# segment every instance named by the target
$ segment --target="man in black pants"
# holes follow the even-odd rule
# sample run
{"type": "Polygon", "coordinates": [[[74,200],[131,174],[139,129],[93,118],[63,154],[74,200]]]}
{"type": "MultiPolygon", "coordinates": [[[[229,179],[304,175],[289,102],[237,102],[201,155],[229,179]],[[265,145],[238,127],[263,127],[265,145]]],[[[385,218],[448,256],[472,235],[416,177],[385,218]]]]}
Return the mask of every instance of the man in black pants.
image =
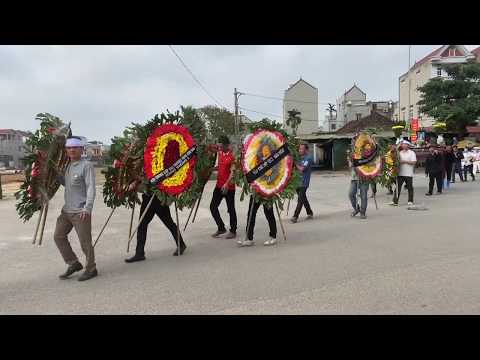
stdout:
{"type": "Polygon", "coordinates": [[[218,164],[217,183],[213,193],[212,199],[210,205],[210,210],[217,226],[217,231],[211,236],[215,238],[226,233],[225,225],[220,215],[218,208],[223,198],[225,198],[230,219],[230,231],[226,238],[227,239],[232,239],[236,237],[237,217],[235,207],[235,184],[232,180],[234,175],[235,165],[235,158],[233,152],[230,148],[230,142],[227,136],[221,136],[219,140],[220,144],[220,149],[218,152],[218,164]]]}
{"type": "Polygon", "coordinates": [[[462,166],[462,161],[464,157],[462,152],[460,151],[456,145],[454,145],[453,148],[453,153],[455,160],[453,167],[452,179],[452,183],[455,183],[455,174],[458,173],[461,181],[464,182],[462,166]]]}
{"type": "MultiPolygon", "coordinates": [[[[250,197],[247,219],[247,223],[249,218],[251,220],[247,224],[246,230],[247,232],[247,240],[243,241],[240,240],[236,242],[240,246],[250,246],[254,245],[253,237],[254,233],[255,223],[257,212],[260,206],[260,202],[255,202],[252,207],[253,196],[250,197]]],[[[270,239],[264,242],[264,246],[276,245],[277,241],[276,239],[277,231],[276,221],[272,205],[271,207],[263,205],[263,209],[269,225],[269,233],[270,239]]]]}
{"type": "Polygon", "coordinates": [[[443,178],[443,167],[442,156],[439,152],[437,148],[432,145],[429,146],[430,153],[426,159],[425,166],[425,173],[428,178],[429,176],[429,190],[426,194],[426,196],[431,196],[433,191],[434,182],[436,181],[437,185],[437,194],[442,194],[443,178]]]}
{"type": "MultiPolygon", "coordinates": [[[[178,251],[177,226],[171,216],[170,209],[168,206],[162,205],[159,199],[154,195],[144,193],[142,196],[142,202],[140,212],[140,216],[142,215],[152,196],[154,196],[154,199],[146,214],[138,228],[137,235],[137,242],[135,255],[129,259],[125,259],[125,262],[130,263],[145,260],[145,254],[144,249],[147,236],[147,231],[149,224],[155,215],[157,215],[168,229],[174,238],[177,245],[177,249],[173,254],[173,256],[178,256],[178,251]]],[[[182,255],[186,248],[186,246],[181,235],[180,236],[180,255],[182,255]]]]}
{"type": "Polygon", "coordinates": [[[311,167],[313,163],[313,158],[308,152],[308,144],[301,144],[299,147],[299,152],[301,159],[299,163],[295,165],[302,174],[302,184],[297,190],[298,198],[298,202],[293,216],[291,220],[292,223],[297,223],[299,215],[304,206],[307,213],[307,219],[313,219],[313,212],[309,203],[306,193],[309,186],[312,168],[311,167]]]}
{"type": "Polygon", "coordinates": [[[398,153],[399,164],[400,162],[399,170],[397,178],[397,191],[395,195],[394,193],[393,201],[389,204],[393,206],[398,206],[398,202],[403,184],[405,183],[408,189],[408,205],[413,205],[413,199],[414,195],[413,182],[414,170],[416,162],[416,156],[415,152],[409,149],[410,142],[403,140],[400,145],[400,150],[398,153]]]}
{"type": "Polygon", "coordinates": [[[449,188],[450,184],[451,181],[452,183],[452,172],[454,172],[455,161],[455,157],[451,146],[447,145],[445,149],[444,158],[445,169],[447,182],[446,183],[447,188],[449,188]]]}

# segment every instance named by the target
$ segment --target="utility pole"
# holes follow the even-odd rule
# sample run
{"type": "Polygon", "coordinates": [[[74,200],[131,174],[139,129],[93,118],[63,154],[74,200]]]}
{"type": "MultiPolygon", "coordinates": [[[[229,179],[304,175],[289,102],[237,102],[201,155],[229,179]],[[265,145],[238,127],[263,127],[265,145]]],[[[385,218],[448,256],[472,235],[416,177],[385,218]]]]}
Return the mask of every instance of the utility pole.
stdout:
{"type": "Polygon", "coordinates": [[[411,49],[411,45],[409,45],[408,60],[408,80],[409,78],[408,87],[408,115],[407,117],[408,121],[406,125],[407,130],[410,126],[411,122],[411,108],[410,110],[411,102],[411,79],[410,72],[411,64],[410,59],[411,49]]]}
{"type": "Polygon", "coordinates": [[[237,91],[237,88],[234,88],[234,108],[235,112],[234,117],[234,126],[235,138],[238,143],[239,141],[239,122],[238,115],[239,111],[238,110],[239,106],[238,103],[238,99],[242,94],[242,93],[237,91]]]}

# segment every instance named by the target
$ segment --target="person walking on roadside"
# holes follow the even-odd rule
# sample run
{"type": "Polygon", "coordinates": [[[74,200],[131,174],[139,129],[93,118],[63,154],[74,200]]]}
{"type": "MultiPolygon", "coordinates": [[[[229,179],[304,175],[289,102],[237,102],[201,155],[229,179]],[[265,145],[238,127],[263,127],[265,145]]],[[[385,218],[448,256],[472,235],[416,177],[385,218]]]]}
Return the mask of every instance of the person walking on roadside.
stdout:
{"type": "Polygon", "coordinates": [[[455,158],[452,147],[453,146],[447,145],[445,149],[444,156],[444,161],[446,177],[446,187],[449,188],[452,181],[452,173],[454,173],[455,169],[455,158]]]}
{"type": "Polygon", "coordinates": [[[465,181],[463,177],[463,171],[462,166],[464,157],[462,151],[458,149],[457,145],[455,145],[451,148],[453,149],[453,154],[455,159],[452,176],[452,183],[455,183],[455,174],[458,173],[461,181],[463,182],[465,181]]]}
{"type": "Polygon", "coordinates": [[[233,152],[230,148],[230,141],[228,137],[222,134],[219,139],[220,147],[218,154],[218,171],[216,187],[215,187],[210,205],[210,210],[217,226],[217,231],[211,236],[216,238],[227,232],[226,228],[218,209],[221,201],[225,198],[230,219],[230,229],[229,234],[225,237],[228,239],[232,239],[236,237],[237,223],[237,217],[235,207],[235,182],[234,184],[233,179],[235,168],[235,158],[233,152]]]}
{"type": "Polygon", "coordinates": [[[475,159],[475,154],[473,151],[473,145],[474,144],[470,143],[467,146],[467,150],[463,153],[464,157],[464,177],[465,181],[468,181],[468,173],[470,173],[473,182],[474,180],[475,182],[475,176],[473,172],[473,166],[475,159]]]}
{"type": "Polygon", "coordinates": [[[83,269],[82,265],[74,252],[68,239],[68,235],[74,227],[78,236],[82,250],[86,257],[85,271],[78,279],[78,281],[85,281],[97,276],[98,274],[95,261],[94,249],[92,244],[91,221],[91,217],[96,193],[95,188],[95,172],[92,164],[81,158],[83,151],[84,145],[81,139],[77,137],[69,137],[66,142],[66,149],[70,162],[66,169],[64,174],[58,174],[57,179],[65,188],[64,198],[65,202],[60,215],[57,219],[54,234],[54,241],[68,267],[65,273],[59,276],[62,280],[68,279],[74,273],[83,269]]]}
{"type": "Polygon", "coordinates": [[[474,148],[475,155],[474,162],[474,173],[480,173],[480,148],[476,147],[477,148],[474,148]]]}
{"type": "Polygon", "coordinates": [[[364,181],[360,180],[356,172],[351,159],[349,155],[347,159],[351,172],[351,178],[349,192],[349,197],[353,210],[350,216],[355,217],[360,212],[360,219],[366,219],[366,212],[368,204],[368,196],[369,182],[364,181]],[[360,193],[360,204],[358,204],[357,198],[357,194],[358,190],[360,193]]]}
{"type": "Polygon", "coordinates": [[[398,206],[398,203],[401,192],[402,187],[405,182],[408,190],[408,205],[413,205],[414,196],[413,179],[415,165],[417,160],[415,152],[408,148],[410,144],[407,140],[402,140],[400,144],[400,150],[398,154],[399,158],[399,170],[397,178],[397,194],[394,194],[393,201],[389,204],[393,206],[398,206]]]}
{"type": "Polygon", "coordinates": [[[297,223],[299,215],[304,206],[307,213],[307,219],[313,219],[313,212],[308,201],[306,193],[309,186],[311,174],[312,169],[313,159],[309,152],[308,144],[301,144],[299,147],[299,151],[301,158],[300,162],[295,165],[302,174],[302,185],[297,189],[298,199],[297,205],[293,216],[291,220],[292,223],[297,223]]]}
{"type": "Polygon", "coordinates": [[[433,191],[434,183],[436,180],[437,188],[437,195],[442,193],[443,180],[444,168],[442,156],[438,150],[434,145],[429,145],[430,154],[426,157],[425,167],[425,171],[426,177],[429,177],[429,189],[425,196],[431,196],[433,191]]]}

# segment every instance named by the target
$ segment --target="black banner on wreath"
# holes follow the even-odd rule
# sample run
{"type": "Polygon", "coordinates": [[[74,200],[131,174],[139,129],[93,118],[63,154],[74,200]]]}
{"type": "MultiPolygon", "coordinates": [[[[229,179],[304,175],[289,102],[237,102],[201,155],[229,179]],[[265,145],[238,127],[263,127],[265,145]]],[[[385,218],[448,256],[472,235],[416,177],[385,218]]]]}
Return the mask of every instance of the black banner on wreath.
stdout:
{"type": "Polygon", "coordinates": [[[168,168],[163,170],[159,173],[150,179],[150,184],[156,185],[169,177],[173,175],[185,165],[196,153],[197,145],[194,145],[189,149],[173,164],[168,168]]]}
{"type": "Polygon", "coordinates": [[[377,155],[378,149],[376,145],[375,148],[371,155],[366,158],[358,159],[353,159],[353,166],[356,167],[364,165],[372,161],[377,155]]]}
{"type": "Polygon", "coordinates": [[[254,181],[266,173],[270,169],[274,166],[281,160],[290,153],[286,143],[279,148],[274,151],[270,156],[257,166],[246,174],[246,178],[249,184],[254,181]]]}

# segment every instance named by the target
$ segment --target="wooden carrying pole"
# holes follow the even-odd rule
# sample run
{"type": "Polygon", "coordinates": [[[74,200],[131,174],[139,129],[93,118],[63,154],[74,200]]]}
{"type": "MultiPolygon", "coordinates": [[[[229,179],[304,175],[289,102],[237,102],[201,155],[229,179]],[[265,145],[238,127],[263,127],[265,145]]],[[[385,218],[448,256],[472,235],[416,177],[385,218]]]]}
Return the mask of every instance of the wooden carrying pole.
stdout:
{"type": "Polygon", "coordinates": [[[39,213],[38,219],[35,230],[33,238],[32,244],[35,244],[37,239],[38,232],[40,227],[41,219],[42,221],[43,213],[45,208],[45,204],[42,204],[42,206],[39,213]]]}
{"type": "Polygon", "coordinates": [[[100,232],[97,237],[93,246],[94,247],[95,247],[107,225],[114,212],[116,209],[116,207],[113,207],[107,219],[102,227],[100,232]]]}
{"type": "Polygon", "coordinates": [[[134,202],[132,207],[130,223],[129,228],[129,238],[130,238],[132,230],[134,217],[135,209],[136,202],[134,202]]]}
{"type": "Polygon", "coordinates": [[[174,202],[176,218],[177,232],[177,237],[176,241],[177,245],[177,252],[178,256],[181,256],[180,241],[180,231],[179,220],[177,204],[177,200],[176,197],[174,202]]]}
{"type": "Polygon", "coordinates": [[[39,239],[38,244],[40,247],[42,245],[43,235],[46,222],[46,220],[48,212],[49,203],[48,200],[45,204],[45,208],[43,212],[43,217],[40,231],[40,235],[39,239]]]}
{"type": "Polygon", "coordinates": [[[191,209],[188,217],[184,227],[184,231],[185,231],[187,227],[192,214],[196,205],[199,200],[197,199],[194,203],[191,209]]]}
{"type": "Polygon", "coordinates": [[[151,197],[151,198],[146,207],[143,213],[142,213],[138,223],[135,228],[130,237],[128,241],[127,248],[127,252],[129,252],[130,245],[131,241],[136,233],[145,216],[151,205],[156,195],[152,194],[151,197]]]}
{"type": "Polygon", "coordinates": [[[287,239],[284,227],[283,222],[281,218],[280,212],[278,206],[278,205],[275,201],[275,205],[277,213],[281,227],[285,243],[287,239]]]}

